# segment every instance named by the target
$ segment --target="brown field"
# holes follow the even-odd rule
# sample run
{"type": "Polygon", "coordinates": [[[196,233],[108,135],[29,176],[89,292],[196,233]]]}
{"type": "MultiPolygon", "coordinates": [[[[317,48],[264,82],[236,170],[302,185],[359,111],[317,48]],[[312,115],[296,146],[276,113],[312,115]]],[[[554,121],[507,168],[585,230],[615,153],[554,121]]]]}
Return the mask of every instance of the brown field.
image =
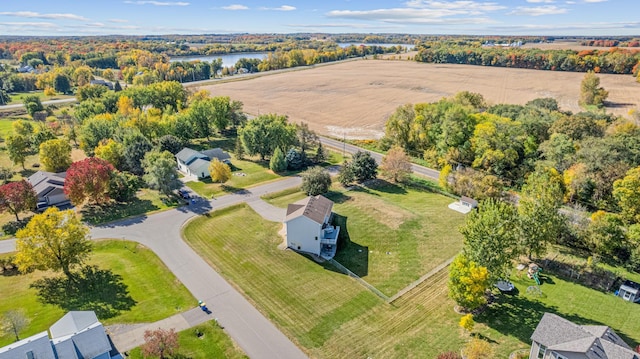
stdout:
{"type": "MultiPolygon", "coordinates": [[[[537,48],[545,50],[573,50],[577,51],[588,50],[609,50],[611,47],[602,47],[588,46],[580,45],[579,42],[571,41],[557,41],[549,43],[528,43],[522,46],[522,48],[537,48]]],[[[620,47],[618,48],[640,51],[640,48],[626,47],[620,47]]]]}
{"type": "MultiPolygon", "coordinates": [[[[383,133],[385,120],[399,106],[406,103],[432,102],[464,90],[481,93],[490,104],[505,103],[523,104],[538,97],[553,97],[557,99],[562,109],[577,112],[580,83],[584,73],[559,72],[461,65],[416,63],[411,61],[358,60],[304,70],[286,72],[239,81],[202,86],[198,89],[207,89],[215,96],[224,95],[243,102],[247,113],[254,114],[275,113],[288,115],[292,122],[303,121],[320,133],[338,137],[359,138],[377,138],[383,133]]],[[[609,100],[613,104],[606,110],[624,116],[640,103],[640,86],[631,75],[611,75],[601,74],[601,85],[609,91],[609,100]]]]}

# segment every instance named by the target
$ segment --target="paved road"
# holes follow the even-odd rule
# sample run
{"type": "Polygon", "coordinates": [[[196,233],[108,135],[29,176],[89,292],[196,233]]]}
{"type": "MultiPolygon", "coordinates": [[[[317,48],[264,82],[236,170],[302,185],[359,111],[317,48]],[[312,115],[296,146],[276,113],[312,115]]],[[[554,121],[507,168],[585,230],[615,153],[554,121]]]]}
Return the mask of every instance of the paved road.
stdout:
{"type": "MultiPolygon", "coordinates": [[[[322,136],[320,136],[320,140],[324,146],[330,147],[340,151],[345,151],[346,153],[353,154],[359,151],[365,151],[370,153],[375,160],[379,163],[381,163],[383,155],[376,152],[371,151],[337,140],[322,136]]],[[[433,169],[418,165],[412,163],[412,168],[413,172],[437,181],[439,178],[439,171],[433,169]]]]}
{"type": "MultiPolygon", "coordinates": [[[[43,101],[42,103],[43,105],[47,105],[65,103],[77,102],[77,100],[74,96],[74,98],[70,98],[55,100],[43,101]]],[[[5,105],[0,106],[0,110],[7,109],[14,109],[24,107],[24,104],[20,103],[17,104],[5,105]]]]}
{"type": "MultiPolygon", "coordinates": [[[[129,239],[140,243],[153,250],[167,266],[196,298],[204,300],[208,305],[213,315],[250,358],[306,358],[307,356],[256,309],[189,246],[181,239],[181,229],[185,222],[192,218],[210,211],[247,201],[254,202],[262,195],[280,191],[300,185],[301,180],[298,176],[262,185],[238,193],[222,196],[210,201],[200,200],[195,204],[147,216],[128,219],[97,227],[91,228],[91,237],[95,239],[102,238],[129,239]]],[[[10,252],[15,250],[15,240],[0,241],[0,252],[10,252]]]]}

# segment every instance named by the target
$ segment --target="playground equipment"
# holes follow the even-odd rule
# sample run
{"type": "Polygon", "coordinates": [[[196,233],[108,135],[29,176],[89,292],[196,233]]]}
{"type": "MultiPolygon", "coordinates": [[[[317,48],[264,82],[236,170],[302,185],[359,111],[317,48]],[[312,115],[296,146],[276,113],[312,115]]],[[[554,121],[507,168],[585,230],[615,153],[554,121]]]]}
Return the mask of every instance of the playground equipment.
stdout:
{"type": "Polygon", "coordinates": [[[541,272],[542,268],[535,263],[529,263],[529,268],[527,272],[527,276],[535,281],[538,286],[541,284],[539,276],[539,272],[541,272]]]}

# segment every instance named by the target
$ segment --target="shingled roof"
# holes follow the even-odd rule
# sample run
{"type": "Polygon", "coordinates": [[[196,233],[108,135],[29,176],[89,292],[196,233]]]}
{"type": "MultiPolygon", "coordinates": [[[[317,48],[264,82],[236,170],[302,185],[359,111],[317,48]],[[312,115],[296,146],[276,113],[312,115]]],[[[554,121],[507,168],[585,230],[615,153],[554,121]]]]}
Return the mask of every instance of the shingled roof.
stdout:
{"type": "Polygon", "coordinates": [[[333,203],[332,201],[321,195],[310,196],[300,201],[288,205],[285,220],[285,222],[298,217],[304,216],[319,224],[323,224],[325,219],[330,215],[332,209],[333,203]]]}
{"type": "Polygon", "coordinates": [[[564,352],[583,353],[588,359],[639,359],[640,356],[636,353],[610,328],[606,326],[578,325],[557,315],[549,313],[545,313],[531,337],[532,340],[545,346],[549,350],[564,352]]]}

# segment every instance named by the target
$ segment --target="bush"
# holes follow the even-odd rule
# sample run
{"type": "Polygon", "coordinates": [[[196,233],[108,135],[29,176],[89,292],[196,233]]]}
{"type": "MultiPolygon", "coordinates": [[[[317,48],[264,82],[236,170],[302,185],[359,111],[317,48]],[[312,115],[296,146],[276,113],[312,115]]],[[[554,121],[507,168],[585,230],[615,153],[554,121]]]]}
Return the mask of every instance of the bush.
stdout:
{"type": "Polygon", "coordinates": [[[378,164],[369,152],[359,151],[354,154],[350,167],[351,166],[355,179],[359,182],[364,182],[368,180],[375,179],[377,175],[378,164]]]}
{"type": "Polygon", "coordinates": [[[442,353],[437,356],[437,359],[462,359],[462,356],[455,352],[452,351],[448,352],[442,353]]]}
{"type": "Polygon", "coordinates": [[[270,169],[274,172],[281,172],[287,169],[287,162],[284,155],[278,146],[274,151],[269,164],[270,169]]]}
{"type": "Polygon", "coordinates": [[[314,196],[326,193],[329,189],[331,185],[331,178],[329,172],[325,170],[321,167],[314,167],[302,173],[302,179],[303,179],[301,188],[307,195],[314,196]]]}
{"type": "Polygon", "coordinates": [[[287,153],[286,158],[287,169],[293,171],[302,169],[305,165],[305,157],[303,153],[299,151],[292,147],[287,153]]]}

